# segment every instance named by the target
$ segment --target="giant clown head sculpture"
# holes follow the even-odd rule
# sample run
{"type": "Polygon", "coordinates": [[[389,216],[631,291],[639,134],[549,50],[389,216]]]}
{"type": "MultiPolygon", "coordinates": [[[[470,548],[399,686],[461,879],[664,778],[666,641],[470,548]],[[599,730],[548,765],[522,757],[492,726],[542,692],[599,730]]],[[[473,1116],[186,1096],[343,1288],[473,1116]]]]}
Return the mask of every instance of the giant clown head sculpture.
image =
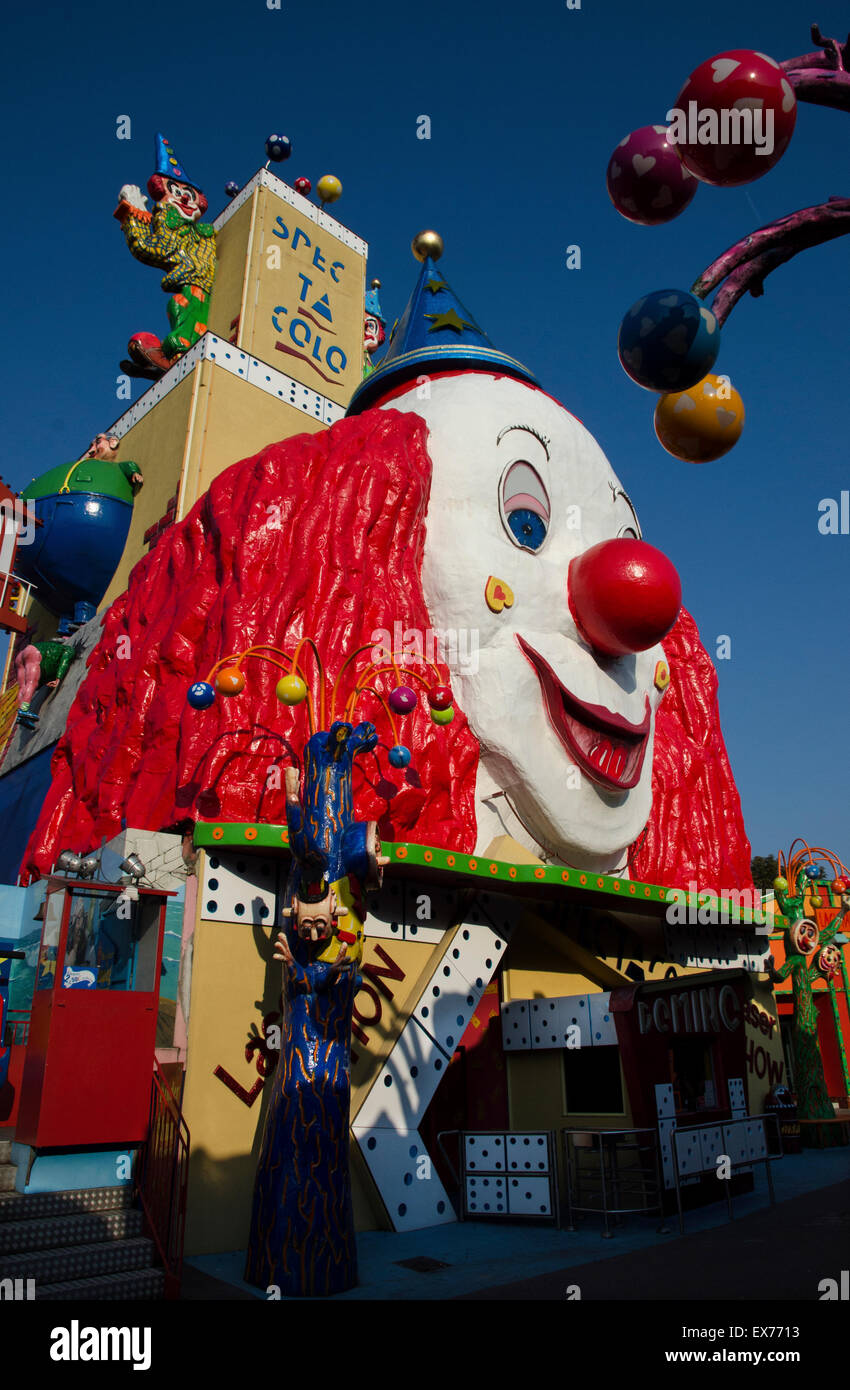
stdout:
{"type": "Polygon", "coordinates": [[[290,766],[310,733],[304,705],[275,711],[276,668],[259,663],[238,696],[219,699],[201,716],[186,703],[186,690],[226,654],[270,643],[288,650],[310,636],[347,701],[377,650],[437,646],[427,692],[403,717],[368,685],[357,713],[375,724],[378,743],[352,770],[356,818],[378,824],[382,838],[510,859],[512,846],[489,847],[507,835],[543,860],[593,871],[629,872],[646,883],[686,885],[692,878],[730,889],[749,884],[750,849],[719,723],[716,673],[688,613],[679,610],[679,584],[669,560],[642,539],[632,503],[593,437],[514,360],[494,348],[440,274],[431,255],[381,361],[354,394],[347,417],[321,433],[289,437],[225,471],[132,573],[127,593],[112,605],[25,858],[27,871],[48,872],[71,828],[94,844],[129,823],[156,829],[187,817],[279,824],[287,814],[284,792],[265,782],[270,756],[290,766]],[[152,739],[145,700],[151,670],[159,681],[157,737],[152,739]],[[119,638],[130,638],[132,660],[113,661],[119,638]],[[389,754],[401,740],[411,756],[401,764],[389,754]],[[272,506],[280,513],[280,530],[267,525],[272,506]],[[153,595],[159,619],[149,622],[153,595]]]}
{"type": "Polygon", "coordinates": [[[674,567],[660,551],[642,541],[635,509],[598,444],[577,420],[533,383],[524,368],[494,350],[428,258],[418,286],[380,367],[356,397],[421,416],[427,424],[433,469],[422,577],[426,603],[449,668],[456,697],[481,745],[476,798],[479,852],[497,835],[507,833],[529,846],[579,867],[616,868],[646,823],[650,812],[654,717],[670,677],[661,642],[678,617],[682,593],[674,567]],[[432,341],[429,320],[449,335],[445,345],[432,341]]]}

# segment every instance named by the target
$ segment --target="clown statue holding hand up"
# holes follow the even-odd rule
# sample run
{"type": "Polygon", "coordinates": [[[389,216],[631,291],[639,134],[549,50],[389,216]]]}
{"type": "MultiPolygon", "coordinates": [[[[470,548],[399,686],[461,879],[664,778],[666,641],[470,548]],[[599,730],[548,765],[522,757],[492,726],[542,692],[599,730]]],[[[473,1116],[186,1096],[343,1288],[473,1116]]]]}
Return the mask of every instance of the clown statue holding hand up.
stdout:
{"type": "Polygon", "coordinates": [[[206,318],[217,265],[214,225],[200,221],[209,204],[200,189],[189,181],[164,135],[156,135],[156,171],[147,183],[148,191],[155,204],[153,212],[146,211],[146,199],[136,185],[123,185],[114,215],[121,224],[131,253],[141,262],[167,270],[161,284],[164,291],[171,292],[167,310],[171,330],[162,341],[150,333],[135,333],[127,344],[131,362],[121,364],[130,374],[158,377],[202,336],[207,329],[206,318]]]}

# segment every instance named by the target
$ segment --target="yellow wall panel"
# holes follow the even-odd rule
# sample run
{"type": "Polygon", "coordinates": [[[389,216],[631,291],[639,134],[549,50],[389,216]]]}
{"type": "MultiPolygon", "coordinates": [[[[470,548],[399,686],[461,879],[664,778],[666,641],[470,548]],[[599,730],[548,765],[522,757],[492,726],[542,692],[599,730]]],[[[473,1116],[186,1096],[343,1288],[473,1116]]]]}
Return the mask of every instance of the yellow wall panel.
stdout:
{"type": "Polygon", "coordinates": [[[256,193],[228,219],[216,236],[217,267],[207,321],[210,331],[227,341],[238,332],[238,322],[241,310],[256,193]]]}
{"type": "Polygon", "coordinates": [[[142,472],[145,483],[134,499],[132,522],[122,558],[100,607],[101,612],[126,590],[130,571],[148,550],[143,534],[165,514],[170,499],[178,492],[183,465],[188,424],[192,413],[195,372],[175,387],[124,434],[120,441],[119,458],[137,461],[142,472]]]}
{"type": "Polygon", "coordinates": [[[351,1086],[352,1090],[351,1115],[353,1121],[386,1057],[395,1043],[424,987],[450,944],[448,935],[437,945],[368,937],[368,922],[361,972],[365,985],[356,998],[352,1048],[351,1086]],[[387,991],[393,992],[393,1000],[387,999],[387,991]]]}
{"type": "Polygon", "coordinates": [[[185,515],[197,499],[207,491],[215,478],[234,463],[258,452],[269,444],[303,433],[317,433],[327,428],[319,419],[279,399],[208,362],[203,362],[201,370],[208,374],[209,388],[198,403],[187,469],[187,486],[180,515],[185,515]],[[190,493],[192,477],[196,481],[190,493]]]}
{"type": "Polygon", "coordinates": [[[271,189],[257,190],[257,210],[248,277],[249,286],[240,327],[239,346],[337,403],[346,406],[362,377],[364,303],[366,276],[366,259],[277,197],[271,189]]]}

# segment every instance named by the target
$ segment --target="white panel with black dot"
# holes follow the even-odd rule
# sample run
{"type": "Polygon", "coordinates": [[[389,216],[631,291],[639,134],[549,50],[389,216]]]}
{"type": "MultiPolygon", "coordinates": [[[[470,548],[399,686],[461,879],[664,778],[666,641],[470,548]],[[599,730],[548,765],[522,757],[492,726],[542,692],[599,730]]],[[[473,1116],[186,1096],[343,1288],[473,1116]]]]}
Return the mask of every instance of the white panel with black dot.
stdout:
{"type": "Polygon", "coordinates": [[[201,897],[201,917],[210,920],[248,923],[272,927],[277,917],[278,864],[276,860],[236,852],[211,850],[205,856],[201,897]]]}

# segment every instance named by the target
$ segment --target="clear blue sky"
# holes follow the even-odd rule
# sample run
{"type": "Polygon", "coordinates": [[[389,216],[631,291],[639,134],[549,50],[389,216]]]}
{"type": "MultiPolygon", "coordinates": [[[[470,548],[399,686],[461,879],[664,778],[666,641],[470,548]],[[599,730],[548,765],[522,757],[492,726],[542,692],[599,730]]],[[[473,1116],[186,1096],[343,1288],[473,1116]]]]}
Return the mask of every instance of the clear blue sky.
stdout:
{"type": "Polygon", "coordinates": [[[700,189],[686,213],[664,228],[640,228],[618,217],[606,196],[605,169],[614,144],[636,126],[662,121],[690,70],[729,47],[755,47],[781,60],[810,50],[809,22],[842,39],[850,26],[847,4],[714,0],[710,7],[656,0],[585,0],[573,11],[561,0],[433,0],[425,6],[285,0],[279,12],[259,0],[117,4],[94,0],[85,6],[38,5],[5,17],[3,287],[6,315],[3,379],[7,398],[4,475],[13,486],[78,453],[121,413],[114,382],[130,331],[163,329],[165,300],[155,272],[131,260],[112,214],[120,184],[147,182],[156,129],[165,129],[190,175],[202,183],[216,215],[229,178],[243,184],[265,161],[263,141],[274,130],[290,135],[295,151],[283,177],[337,175],[345,188],[336,215],[370,243],[370,274],[381,277],[383,309],[390,322],[405,304],[416,274],[409,241],[420,227],[435,226],[445,238],[444,273],[498,346],[516,356],[595,433],[637,505],[645,536],[671,555],[709,651],[722,633],[732,638],[732,659],[719,663],[722,721],[755,854],[774,852],[800,834],[849,858],[847,715],[850,536],[820,536],[817,503],[850,487],[847,424],[850,352],[847,333],[848,239],[806,253],[768,279],[765,297],[740,303],[728,323],[718,364],[743,394],[748,417],[742,441],[724,460],[697,468],[663,453],[651,429],[654,398],[628,381],[616,358],[617,329],[624,311],[647,289],[690,285],[707,263],[745,232],[793,209],[848,192],[848,116],[801,103],[792,145],[776,169],[744,189],[700,189]],[[133,141],[116,140],[116,117],[132,116],[133,141]],[[566,245],[581,246],[582,269],[565,269],[566,245]],[[431,116],[431,141],[416,139],[416,118],[431,116]]]}

